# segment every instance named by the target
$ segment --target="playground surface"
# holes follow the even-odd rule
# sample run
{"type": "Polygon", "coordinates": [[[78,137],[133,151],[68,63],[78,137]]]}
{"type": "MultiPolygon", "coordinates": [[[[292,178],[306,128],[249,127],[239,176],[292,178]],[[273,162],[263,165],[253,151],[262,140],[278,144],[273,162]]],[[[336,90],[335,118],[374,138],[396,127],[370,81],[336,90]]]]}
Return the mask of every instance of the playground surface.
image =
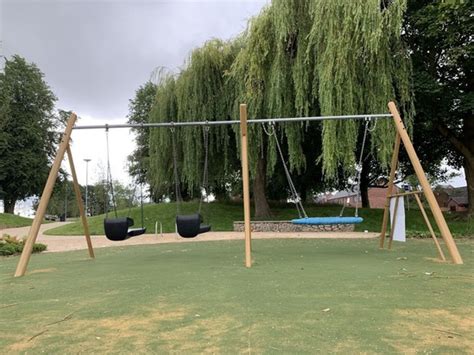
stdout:
{"type": "MultiPolygon", "coordinates": [[[[176,233],[150,234],[146,234],[141,236],[118,242],[108,240],[104,235],[91,236],[92,241],[94,248],[111,247],[150,244],[181,243],[228,240],[243,240],[243,232],[211,232],[201,235],[197,238],[193,239],[187,239],[179,237],[176,233]]],[[[84,236],[53,236],[43,234],[48,230],[65,225],[65,222],[55,222],[41,225],[38,237],[37,242],[47,245],[47,252],[58,252],[87,249],[87,245],[84,236]]],[[[366,233],[362,232],[335,232],[313,233],[306,232],[300,233],[259,232],[252,234],[253,239],[279,239],[283,238],[314,239],[322,239],[326,238],[335,239],[367,239],[376,238],[378,234],[371,232],[366,233]]],[[[27,235],[30,227],[23,227],[0,230],[0,232],[14,236],[22,237],[27,235]]]]}
{"type": "Polygon", "coordinates": [[[0,265],[0,347],[3,353],[102,353],[107,352],[132,353],[330,353],[444,353],[469,354],[474,352],[474,315],[473,284],[474,242],[468,239],[457,241],[466,264],[458,265],[435,262],[436,251],[432,241],[412,239],[405,244],[395,244],[393,251],[379,250],[375,239],[287,239],[258,239],[253,242],[254,265],[250,270],[243,266],[243,244],[241,240],[124,246],[96,249],[96,260],[90,260],[84,250],[33,255],[25,278],[12,278],[19,257],[2,258],[0,265]]]}

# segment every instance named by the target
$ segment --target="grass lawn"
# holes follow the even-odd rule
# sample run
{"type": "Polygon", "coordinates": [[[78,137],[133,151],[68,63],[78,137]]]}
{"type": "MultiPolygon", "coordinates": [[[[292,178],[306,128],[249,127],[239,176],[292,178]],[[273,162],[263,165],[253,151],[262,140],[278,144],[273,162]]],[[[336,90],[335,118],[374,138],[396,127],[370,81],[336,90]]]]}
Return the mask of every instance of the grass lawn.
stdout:
{"type": "Polygon", "coordinates": [[[474,241],[466,239],[457,242],[466,264],[458,266],[433,262],[426,257],[437,255],[432,241],[415,239],[397,246],[393,251],[380,251],[373,240],[283,240],[255,240],[253,245],[254,267],[250,269],[243,268],[243,243],[239,241],[184,243],[98,249],[96,260],[87,260],[86,251],[33,255],[28,276],[16,279],[12,277],[18,257],[2,258],[0,264],[0,347],[3,353],[102,353],[106,352],[123,353],[333,353],[474,353],[474,268],[474,241]]]}
{"type": "MultiPolygon", "coordinates": [[[[212,203],[203,209],[204,220],[211,224],[214,231],[225,231],[232,230],[234,221],[243,220],[242,204],[234,203],[212,203]]],[[[153,233],[155,229],[155,222],[160,221],[163,225],[163,232],[173,232],[175,228],[176,205],[174,203],[147,205],[144,208],[145,224],[149,233],[153,233]]],[[[474,236],[474,222],[459,214],[446,213],[446,219],[454,236],[474,236]]],[[[358,214],[364,218],[364,222],[356,226],[356,231],[362,231],[366,230],[375,232],[380,231],[383,213],[383,209],[361,209],[358,214]]],[[[421,215],[420,211],[412,208],[407,214],[406,221],[408,235],[429,236],[428,230],[421,215]]],[[[308,216],[339,216],[341,206],[320,206],[310,205],[306,207],[308,216]]],[[[272,210],[274,220],[288,220],[298,217],[293,205],[273,205],[272,210]]],[[[83,235],[82,223],[77,222],[46,231],[46,233],[52,235],[83,235]]],[[[96,235],[103,235],[103,215],[89,218],[89,222],[91,234],[96,235]]],[[[197,209],[197,203],[182,203],[182,213],[194,213],[197,209]]],[[[140,208],[133,208],[130,215],[135,221],[136,225],[140,226],[140,208]]],[[[354,209],[346,208],[345,216],[354,216],[354,209]]],[[[126,216],[129,210],[119,211],[119,216],[126,216]]]]}
{"type": "Polygon", "coordinates": [[[11,214],[1,213],[0,214],[0,229],[11,228],[22,227],[31,225],[33,220],[31,218],[27,218],[11,214]]]}

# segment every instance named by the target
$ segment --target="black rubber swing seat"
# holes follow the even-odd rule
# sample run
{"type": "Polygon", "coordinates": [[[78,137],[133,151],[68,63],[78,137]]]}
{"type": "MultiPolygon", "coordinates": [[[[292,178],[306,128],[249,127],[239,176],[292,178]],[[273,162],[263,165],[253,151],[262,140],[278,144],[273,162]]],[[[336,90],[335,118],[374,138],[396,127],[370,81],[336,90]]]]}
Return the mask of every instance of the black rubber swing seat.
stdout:
{"type": "Polygon", "coordinates": [[[108,218],[104,219],[104,229],[107,239],[114,241],[122,241],[132,237],[144,234],[146,232],[146,228],[131,228],[134,224],[134,220],[129,217],[121,217],[119,218],[108,218]]]}
{"type": "Polygon", "coordinates": [[[184,238],[193,238],[200,234],[211,231],[211,226],[209,225],[202,224],[202,216],[198,213],[194,214],[188,215],[177,215],[176,220],[177,231],[180,236],[184,238]]]}

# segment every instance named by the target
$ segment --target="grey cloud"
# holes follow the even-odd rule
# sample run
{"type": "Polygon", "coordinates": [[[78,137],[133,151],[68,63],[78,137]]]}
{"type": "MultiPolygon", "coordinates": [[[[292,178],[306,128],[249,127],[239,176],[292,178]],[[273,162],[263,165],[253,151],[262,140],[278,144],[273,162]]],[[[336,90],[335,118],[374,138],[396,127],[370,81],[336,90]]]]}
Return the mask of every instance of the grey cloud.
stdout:
{"type": "Polygon", "coordinates": [[[3,55],[19,54],[36,63],[45,74],[46,79],[59,99],[58,106],[64,109],[71,109],[83,115],[107,119],[124,118],[128,111],[128,101],[139,86],[149,79],[154,68],[161,66],[173,69],[181,67],[191,49],[212,38],[229,39],[245,29],[247,18],[257,14],[267,1],[172,1],[168,2],[148,1],[2,1],[1,19],[3,55]]]}

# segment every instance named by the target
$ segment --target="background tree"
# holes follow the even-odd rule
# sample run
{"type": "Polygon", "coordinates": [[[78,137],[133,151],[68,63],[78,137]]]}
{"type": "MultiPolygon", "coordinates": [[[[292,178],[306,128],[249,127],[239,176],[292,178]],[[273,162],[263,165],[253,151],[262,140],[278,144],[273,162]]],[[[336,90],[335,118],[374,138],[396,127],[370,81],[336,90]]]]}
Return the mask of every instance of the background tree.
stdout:
{"type": "MultiPolygon", "coordinates": [[[[149,151],[149,143],[150,129],[132,129],[136,137],[135,141],[137,146],[133,153],[128,158],[129,164],[128,166],[129,174],[134,177],[137,182],[143,184],[148,183],[147,178],[149,151]]],[[[130,100],[129,107],[128,123],[133,124],[137,124],[148,123],[150,120],[149,116],[155,99],[157,86],[153,83],[149,81],[138,88],[133,99],[130,100]]]]}
{"type": "MultiPolygon", "coordinates": [[[[66,218],[75,217],[79,217],[79,209],[77,206],[76,195],[75,197],[73,182],[67,179],[58,179],[54,187],[47,209],[47,214],[56,215],[58,216],[65,215],[66,218]]],[[[35,203],[34,207],[35,211],[38,208],[39,200],[35,203]]],[[[85,192],[85,188],[81,186],[81,191],[83,195],[85,192]]]]}
{"type": "MultiPolygon", "coordinates": [[[[378,0],[348,2],[343,0],[288,1],[275,0],[257,16],[250,20],[247,30],[235,39],[226,43],[214,39],[193,51],[183,70],[175,76],[167,76],[158,86],[154,112],[151,116],[153,121],[238,118],[238,103],[248,103],[249,119],[259,118],[387,112],[387,101],[397,99],[410,128],[413,108],[410,81],[410,64],[406,49],[400,38],[403,15],[406,5],[406,0],[396,0],[382,3],[378,0]]],[[[345,179],[354,174],[357,148],[360,138],[359,122],[345,122],[327,121],[322,126],[322,130],[307,130],[304,123],[278,124],[277,133],[296,181],[303,187],[305,174],[317,173],[313,167],[321,154],[322,180],[313,175],[312,186],[332,179],[336,185],[341,172],[345,179]],[[313,148],[313,154],[303,154],[305,145],[313,148]]],[[[275,142],[266,135],[261,125],[249,127],[251,174],[256,217],[264,218],[271,214],[267,199],[269,183],[280,182],[275,142]]],[[[177,139],[181,144],[179,154],[180,169],[183,173],[182,182],[190,191],[194,191],[200,179],[200,165],[203,153],[201,131],[194,129],[180,129],[177,139]]],[[[172,180],[170,137],[169,132],[157,131],[150,138],[150,175],[154,186],[168,186],[172,180]]],[[[230,150],[238,156],[238,128],[232,141],[224,126],[213,138],[212,155],[216,161],[222,176],[235,176],[230,150]]],[[[373,157],[386,167],[393,145],[394,134],[391,122],[379,122],[372,135],[370,151],[373,157]]],[[[272,198],[280,191],[287,195],[287,189],[272,189],[272,198]]]]}
{"type": "Polygon", "coordinates": [[[31,196],[39,194],[49,171],[49,165],[58,137],[54,132],[59,129],[61,120],[55,116],[53,111],[56,98],[44,80],[43,75],[35,64],[29,63],[17,54],[6,60],[4,73],[0,73],[0,197],[3,201],[5,213],[13,213],[16,201],[31,196]]]}
{"type": "MultiPolygon", "coordinates": [[[[162,73],[158,85],[155,104],[150,117],[152,122],[181,122],[199,119],[222,120],[233,118],[234,99],[232,82],[227,81],[225,75],[239,49],[239,42],[226,42],[218,40],[212,40],[192,52],[180,74],[175,76],[170,73],[162,73]]],[[[149,180],[157,196],[167,195],[174,197],[174,188],[172,138],[175,137],[177,152],[177,167],[180,179],[182,194],[191,197],[200,197],[203,170],[204,150],[203,140],[204,128],[198,127],[178,127],[174,130],[158,129],[152,130],[150,134],[150,163],[149,180]]],[[[208,131],[209,145],[209,168],[210,186],[216,187],[223,192],[228,176],[232,175],[238,165],[235,139],[229,126],[211,126],[208,131]]]]}
{"type": "MultiPolygon", "coordinates": [[[[88,186],[89,202],[91,213],[93,215],[105,214],[107,211],[112,213],[114,208],[113,206],[112,193],[108,180],[100,180],[89,187],[88,186]]],[[[134,184],[131,186],[126,186],[117,180],[113,180],[113,189],[115,202],[117,210],[121,210],[128,209],[139,204],[139,199],[140,193],[138,185],[134,184]]]]}
{"type": "Polygon", "coordinates": [[[469,213],[474,215],[474,119],[473,115],[474,105],[474,40],[472,35],[474,31],[474,5],[473,1],[457,2],[426,0],[422,1],[410,0],[404,26],[404,36],[410,48],[413,67],[416,101],[416,114],[414,138],[418,151],[425,152],[425,166],[436,165],[445,157],[450,165],[457,167],[464,167],[468,189],[469,213]]]}

